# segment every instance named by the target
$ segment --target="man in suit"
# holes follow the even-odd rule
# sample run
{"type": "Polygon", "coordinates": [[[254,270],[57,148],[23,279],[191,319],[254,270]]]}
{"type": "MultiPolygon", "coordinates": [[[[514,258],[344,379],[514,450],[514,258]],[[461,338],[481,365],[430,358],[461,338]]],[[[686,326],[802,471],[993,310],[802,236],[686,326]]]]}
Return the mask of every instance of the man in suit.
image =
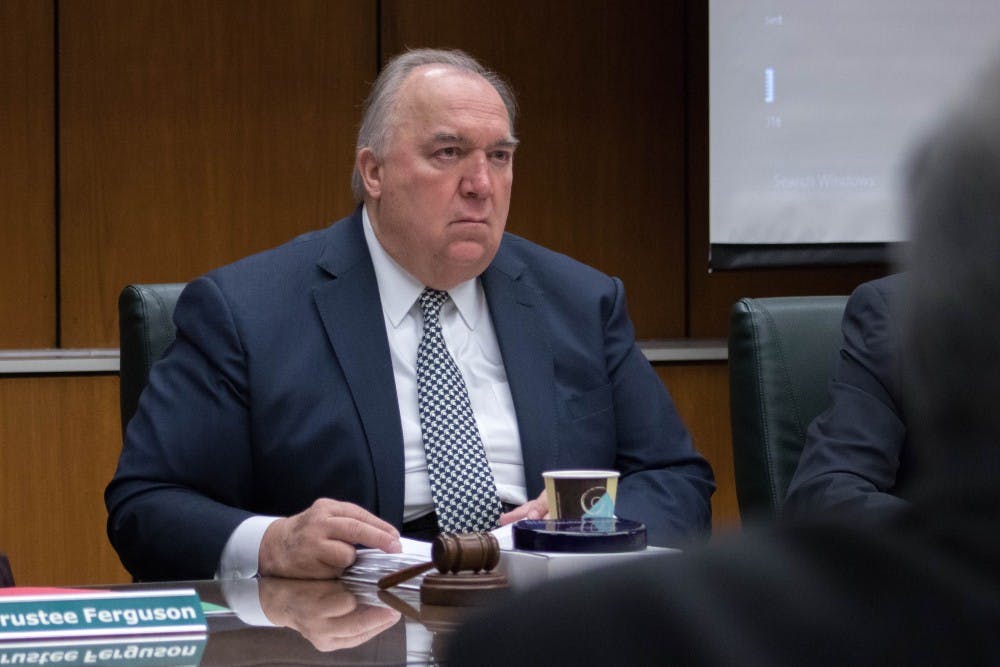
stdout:
{"type": "MultiPolygon", "coordinates": [[[[362,207],[333,226],[211,272],[189,284],[175,307],[176,341],[153,370],[127,433],[117,472],[106,490],[109,537],[130,573],[141,579],[268,575],[330,578],[353,562],[356,544],[396,552],[399,535],[428,537],[437,531],[442,496],[458,487],[432,488],[422,439],[425,426],[417,350],[424,328],[420,303],[428,288],[447,292],[439,317],[446,346],[461,372],[482,443],[473,449],[488,460],[487,482],[502,523],[545,514],[541,471],[567,467],[620,469],[618,514],[645,522],[654,544],[678,544],[705,534],[710,524],[711,469],[693,447],[669,395],[636,345],[621,281],[505,232],[515,147],[513,95],[501,79],[461,52],[417,50],[395,58],[381,73],[367,100],[358,139],[353,190],[362,207]]],[[[454,496],[460,504],[484,490],[478,485],[454,496]]]]}
{"type": "Polygon", "coordinates": [[[907,507],[905,486],[913,464],[902,397],[904,372],[900,349],[905,274],[900,273],[859,285],[848,301],[842,321],[843,343],[835,373],[829,385],[831,404],[809,426],[805,445],[789,488],[782,515],[791,518],[833,512],[861,520],[881,521],[907,507]]]}
{"type": "Polygon", "coordinates": [[[1000,412],[996,404],[1000,391],[1000,153],[1000,66],[998,62],[977,92],[943,122],[916,157],[911,170],[908,201],[912,230],[901,350],[909,370],[903,393],[916,455],[910,505],[880,525],[835,519],[783,522],[768,530],[673,558],[665,558],[549,584],[488,611],[458,632],[450,649],[449,666],[622,664],[635,665],[993,665],[1000,652],[1000,484],[1000,412]]]}

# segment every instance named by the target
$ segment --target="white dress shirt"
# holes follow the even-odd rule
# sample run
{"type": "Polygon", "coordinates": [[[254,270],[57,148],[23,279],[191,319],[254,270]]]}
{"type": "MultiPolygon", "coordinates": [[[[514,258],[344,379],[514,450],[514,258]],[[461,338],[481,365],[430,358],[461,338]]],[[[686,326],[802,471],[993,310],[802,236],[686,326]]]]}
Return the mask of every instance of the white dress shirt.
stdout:
{"type": "MultiPolygon", "coordinates": [[[[519,504],[526,502],[525,480],[516,416],[506,374],[482,285],[478,279],[471,279],[448,291],[451,298],[440,311],[443,338],[466,383],[472,408],[496,483],[499,497],[504,502],[519,504]]],[[[433,510],[433,506],[419,419],[416,372],[417,351],[423,331],[423,320],[417,300],[425,286],[410,275],[391,258],[377,241],[365,209],[363,213],[364,229],[378,284],[394,374],[403,433],[405,468],[404,521],[413,520],[433,510]]]]}
{"type": "MultiPolygon", "coordinates": [[[[440,314],[443,337],[466,382],[472,407],[501,501],[517,505],[527,501],[523,462],[514,406],[506,374],[482,285],[478,279],[471,279],[448,291],[452,299],[444,305],[440,314]]],[[[424,324],[417,299],[425,287],[392,259],[377,240],[366,210],[362,212],[365,237],[376,275],[394,374],[402,428],[404,453],[404,521],[409,521],[433,511],[433,505],[419,420],[416,377],[416,355],[424,324]]],[[[255,576],[259,546],[266,528],[276,517],[257,516],[246,520],[231,534],[220,560],[218,576],[223,578],[255,576]]]]}

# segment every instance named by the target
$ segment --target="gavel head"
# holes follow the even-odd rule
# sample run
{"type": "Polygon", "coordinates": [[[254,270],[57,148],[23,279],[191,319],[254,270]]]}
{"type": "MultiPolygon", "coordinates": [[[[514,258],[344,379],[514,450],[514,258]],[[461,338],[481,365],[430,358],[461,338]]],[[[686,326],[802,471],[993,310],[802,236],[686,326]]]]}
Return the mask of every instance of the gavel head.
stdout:
{"type": "Polygon", "coordinates": [[[500,554],[500,547],[496,538],[491,532],[472,532],[470,533],[443,533],[436,536],[432,543],[431,555],[433,564],[440,573],[457,573],[461,571],[488,572],[498,565],[500,554]]]}

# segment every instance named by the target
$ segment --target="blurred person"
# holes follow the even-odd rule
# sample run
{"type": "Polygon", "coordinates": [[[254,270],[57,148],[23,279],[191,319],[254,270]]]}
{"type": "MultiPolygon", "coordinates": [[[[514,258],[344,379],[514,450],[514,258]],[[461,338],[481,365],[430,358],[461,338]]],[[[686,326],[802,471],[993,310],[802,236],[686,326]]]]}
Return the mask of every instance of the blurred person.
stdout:
{"type": "Polygon", "coordinates": [[[473,618],[453,637],[448,665],[762,665],[997,664],[1000,649],[1000,461],[1000,344],[1000,62],[996,63],[962,104],[947,115],[911,158],[906,199],[912,234],[905,265],[909,272],[901,352],[910,370],[903,392],[915,454],[912,504],[880,526],[836,519],[788,522],[677,557],[666,557],[550,583],[473,618]]]}

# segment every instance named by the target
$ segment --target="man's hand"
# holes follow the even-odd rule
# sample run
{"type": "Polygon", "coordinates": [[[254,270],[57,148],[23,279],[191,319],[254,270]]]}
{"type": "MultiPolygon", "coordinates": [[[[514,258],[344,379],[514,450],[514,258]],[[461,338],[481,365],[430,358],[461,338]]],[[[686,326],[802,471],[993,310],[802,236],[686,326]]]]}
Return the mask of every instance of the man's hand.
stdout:
{"type": "Polygon", "coordinates": [[[260,575],[304,579],[336,578],[355,561],[355,545],[380,549],[388,553],[400,553],[399,531],[394,527],[355,504],[320,498],[310,508],[296,515],[274,521],[266,530],[260,545],[258,569],[260,575]]]}
{"type": "Polygon", "coordinates": [[[499,524],[502,526],[515,522],[521,519],[543,519],[548,517],[548,508],[546,494],[544,490],[537,498],[515,508],[509,512],[502,514],[499,518],[499,524]]]}
{"type": "Polygon", "coordinates": [[[260,578],[259,591],[261,607],[273,624],[298,630],[318,651],[329,652],[360,645],[397,623],[401,616],[398,611],[379,605],[359,604],[357,597],[339,581],[308,582],[300,580],[268,578],[260,578]]]}

